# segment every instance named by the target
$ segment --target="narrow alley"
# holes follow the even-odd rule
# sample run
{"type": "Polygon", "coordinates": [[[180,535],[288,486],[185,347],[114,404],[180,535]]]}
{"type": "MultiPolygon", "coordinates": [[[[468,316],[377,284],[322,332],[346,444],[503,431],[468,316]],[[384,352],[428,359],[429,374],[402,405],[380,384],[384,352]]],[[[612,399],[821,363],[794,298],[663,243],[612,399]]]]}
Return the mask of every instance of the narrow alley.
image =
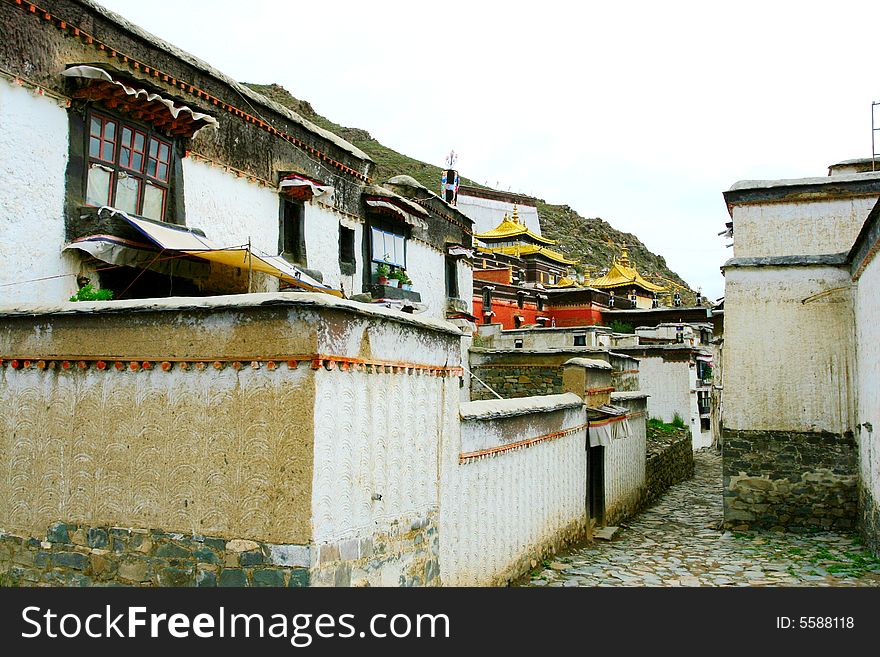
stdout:
{"type": "Polygon", "coordinates": [[[702,450],[695,454],[695,477],[673,486],[661,500],[621,527],[611,541],[596,540],[592,545],[576,549],[538,567],[524,585],[531,586],[581,587],[596,586],[880,586],[880,560],[871,556],[857,535],[828,532],[804,534],[773,532],[731,532],[718,529],[722,518],[721,459],[718,453],[702,450]]]}

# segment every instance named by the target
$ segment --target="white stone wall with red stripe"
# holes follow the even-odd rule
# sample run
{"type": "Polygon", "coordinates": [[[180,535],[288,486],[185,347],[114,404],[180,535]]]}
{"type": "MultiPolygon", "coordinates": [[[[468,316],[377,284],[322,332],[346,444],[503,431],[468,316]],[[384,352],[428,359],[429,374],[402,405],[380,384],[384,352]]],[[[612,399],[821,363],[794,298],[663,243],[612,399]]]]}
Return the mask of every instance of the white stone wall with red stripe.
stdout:
{"type": "Polygon", "coordinates": [[[557,395],[461,403],[461,438],[448,442],[442,453],[440,523],[440,567],[443,585],[503,585],[525,573],[567,543],[585,535],[586,457],[586,415],[583,399],[570,393],[557,395]]]}

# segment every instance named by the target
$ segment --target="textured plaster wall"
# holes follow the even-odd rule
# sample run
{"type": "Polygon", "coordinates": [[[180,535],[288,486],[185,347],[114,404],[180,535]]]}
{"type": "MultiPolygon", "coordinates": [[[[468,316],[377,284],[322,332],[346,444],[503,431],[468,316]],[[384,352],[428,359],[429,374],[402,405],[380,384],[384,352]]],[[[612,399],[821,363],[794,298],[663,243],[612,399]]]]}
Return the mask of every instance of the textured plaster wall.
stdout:
{"type": "Polygon", "coordinates": [[[726,269],[724,372],[724,427],[736,430],[819,431],[840,433],[851,430],[854,403],[850,395],[854,366],[850,280],[848,271],[831,267],[799,267],[789,268],[758,267],[726,269]]]}
{"type": "Polygon", "coordinates": [[[607,524],[612,524],[626,518],[638,509],[643,493],[645,484],[646,434],[645,399],[622,401],[611,400],[613,404],[627,408],[634,416],[628,421],[630,428],[629,435],[611,441],[611,445],[605,449],[605,519],[607,524]]]}
{"type": "MultiPolygon", "coordinates": [[[[121,371],[113,369],[0,369],[0,499],[0,527],[39,537],[53,521],[129,527],[156,527],[171,531],[294,543],[309,542],[312,451],[313,376],[306,363],[295,369],[232,369],[121,371]]],[[[36,327],[46,348],[82,355],[85,344],[111,354],[120,345],[110,338],[114,323],[91,318],[72,325],[66,318],[36,327]]],[[[157,332],[186,342],[190,336],[215,330],[242,333],[226,316],[207,319],[190,317],[181,322],[145,322],[125,332],[127,353],[145,353],[157,332]]],[[[212,359],[218,352],[201,353],[212,359]]]]}
{"type": "Polygon", "coordinates": [[[305,237],[308,268],[320,271],[323,275],[323,282],[336,290],[343,286],[346,295],[359,294],[362,288],[362,272],[361,243],[363,231],[363,225],[346,218],[323,205],[315,201],[305,204],[305,237]],[[340,271],[339,256],[339,238],[340,224],[355,231],[355,253],[357,265],[355,274],[343,276],[340,271]]]}
{"type": "Polygon", "coordinates": [[[463,421],[461,440],[451,440],[444,452],[440,525],[441,531],[441,572],[444,585],[473,585],[502,584],[528,570],[532,563],[566,540],[579,536],[583,530],[586,470],[585,430],[581,429],[564,437],[458,464],[458,454],[469,449],[506,444],[584,424],[585,418],[582,408],[536,414],[516,418],[463,421]]]}
{"type": "Polygon", "coordinates": [[[864,198],[742,205],[734,208],[733,217],[736,236],[734,244],[734,256],[741,257],[788,255],[812,255],[845,252],[850,249],[866,217],[877,200],[876,196],[864,198]]]}
{"type": "Polygon", "coordinates": [[[460,259],[456,264],[456,268],[458,280],[458,297],[466,302],[468,312],[473,314],[473,268],[469,262],[464,259],[460,259]]]}
{"type": "Polygon", "coordinates": [[[63,212],[66,170],[69,146],[67,113],[57,101],[45,96],[39,96],[0,77],[0,223],[0,241],[3,245],[4,263],[0,270],[0,304],[17,301],[52,302],[65,300],[77,290],[75,275],[78,271],[78,257],[61,250],[65,243],[65,224],[63,212]],[[4,287],[11,283],[53,276],[60,277],[4,287]]]}
{"type": "Polygon", "coordinates": [[[277,192],[210,164],[190,158],[183,158],[183,162],[186,226],[202,229],[210,240],[222,246],[236,246],[248,243],[249,237],[253,246],[269,254],[278,254],[280,200],[277,192]]]}
{"type": "Polygon", "coordinates": [[[858,369],[857,394],[858,403],[856,416],[861,482],[861,513],[868,538],[876,552],[880,552],[880,364],[880,281],[880,258],[875,257],[859,278],[854,295],[857,361],[858,369]]]}

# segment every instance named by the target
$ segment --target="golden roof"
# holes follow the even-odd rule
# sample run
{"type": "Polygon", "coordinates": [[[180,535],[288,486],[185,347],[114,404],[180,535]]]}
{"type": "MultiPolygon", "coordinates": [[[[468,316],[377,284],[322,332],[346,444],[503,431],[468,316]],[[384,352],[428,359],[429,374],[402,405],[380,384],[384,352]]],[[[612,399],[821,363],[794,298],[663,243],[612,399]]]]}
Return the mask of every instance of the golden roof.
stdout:
{"type": "Polygon", "coordinates": [[[579,283],[575,280],[569,277],[561,277],[556,284],[549,284],[544,287],[550,288],[563,288],[580,287],[579,283]]]}
{"type": "Polygon", "coordinates": [[[611,268],[604,276],[590,281],[589,286],[600,289],[607,289],[625,286],[637,286],[649,292],[658,292],[665,291],[665,288],[646,281],[631,265],[626,245],[622,246],[620,257],[615,259],[611,268]]]}
{"type": "Polygon", "coordinates": [[[567,259],[560,253],[542,246],[525,244],[519,244],[513,246],[478,248],[479,251],[490,253],[497,253],[510,256],[519,257],[531,255],[540,255],[564,265],[572,265],[577,264],[577,261],[567,259]]]}
{"type": "Polygon", "coordinates": [[[517,207],[514,205],[512,218],[505,214],[501,223],[493,229],[489,231],[474,235],[477,240],[498,240],[525,235],[535,241],[546,244],[556,244],[556,241],[541,236],[531,232],[519,219],[517,207]]]}

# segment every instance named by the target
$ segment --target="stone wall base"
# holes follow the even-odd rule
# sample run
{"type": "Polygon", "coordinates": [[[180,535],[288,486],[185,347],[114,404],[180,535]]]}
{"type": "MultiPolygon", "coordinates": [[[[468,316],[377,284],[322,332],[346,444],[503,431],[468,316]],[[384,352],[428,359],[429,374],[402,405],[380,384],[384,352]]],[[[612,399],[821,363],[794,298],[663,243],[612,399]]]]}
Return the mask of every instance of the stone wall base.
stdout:
{"type": "Polygon", "coordinates": [[[692,478],[694,474],[694,463],[692,441],[689,434],[673,441],[663,448],[654,448],[648,451],[646,462],[645,490],[641,507],[648,506],[658,499],[673,485],[692,478]]]}
{"type": "Polygon", "coordinates": [[[860,486],[859,497],[859,528],[869,549],[880,558],[880,506],[867,489],[860,486]]]}
{"type": "Polygon", "coordinates": [[[311,548],[301,545],[279,545],[246,540],[163,532],[158,530],[76,525],[57,522],[50,526],[44,539],[0,532],[0,582],[14,586],[64,586],[207,587],[222,586],[245,587],[298,587],[310,585],[311,548]]]}
{"type": "Polygon", "coordinates": [[[312,568],[311,581],[312,586],[382,586],[389,587],[412,586],[440,586],[439,551],[439,534],[437,526],[437,512],[432,512],[423,516],[413,518],[407,523],[394,522],[388,531],[366,538],[354,538],[343,541],[318,545],[315,549],[317,558],[312,568]]]}
{"type": "Polygon", "coordinates": [[[856,443],[851,433],[744,431],[724,430],[723,453],[723,482],[724,526],[736,529],[769,528],[796,530],[827,529],[851,529],[856,525],[858,502],[858,472],[856,443]]]}

